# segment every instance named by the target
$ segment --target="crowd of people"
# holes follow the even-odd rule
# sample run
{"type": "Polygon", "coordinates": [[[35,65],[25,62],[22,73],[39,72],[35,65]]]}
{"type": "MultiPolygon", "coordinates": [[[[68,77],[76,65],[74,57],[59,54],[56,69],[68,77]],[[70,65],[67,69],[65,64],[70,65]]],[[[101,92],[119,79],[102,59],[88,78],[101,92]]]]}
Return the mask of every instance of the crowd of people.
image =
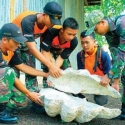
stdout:
{"type": "MultiPolygon", "coordinates": [[[[61,6],[56,2],[48,2],[43,9],[43,13],[29,12],[23,12],[16,17],[11,23],[7,23],[2,26],[0,30],[0,123],[6,123],[10,124],[18,122],[18,118],[14,114],[21,108],[27,106],[27,96],[32,102],[31,109],[38,113],[46,112],[44,108],[43,103],[39,98],[39,91],[38,82],[36,78],[38,76],[43,76],[43,84],[45,88],[48,87],[47,79],[48,75],[52,75],[53,77],[57,78],[61,76],[61,69],[65,70],[66,68],[71,67],[69,56],[77,46],[78,40],[76,36],[78,32],[79,25],[76,19],[72,17],[69,17],[65,19],[62,25],[59,29],[53,28],[54,25],[61,25],[61,20],[63,11],[61,6]],[[25,72],[25,80],[26,88],[19,79],[20,71],[25,72]],[[43,71],[35,69],[36,65],[34,60],[37,59],[41,62],[43,71]],[[35,39],[40,37],[40,50],[37,49],[35,39]]],[[[119,86],[120,80],[123,84],[123,91],[121,113],[116,119],[125,120],[125,55],[125,15],[121,15],[117,17],[113,18],[105,17],[103,13],[99,10],[95,10],[88,14],[86,24],[87,30],[82,31],[80,35],[82,50],[76,54],[77,62],[77,69],[87,69],[91,74],[95,74],[101,76],[101,80],[100,84],[105,87],[105,86],[110,85],[114,88],[119,91],[119,86]],[[108,43],[112,58],[111,61],[108,53],[104,51],[101,47],[97,45],[95,38],[95,33],[105,36],[108,43]]],[[[108,100],[108,96],[104,95],[94,95],[95,102],[99,105],[105,105],[108,100]]],[[[81,98],[85,98],[80,93],[76,95],[73,95],[81,98]]]]}

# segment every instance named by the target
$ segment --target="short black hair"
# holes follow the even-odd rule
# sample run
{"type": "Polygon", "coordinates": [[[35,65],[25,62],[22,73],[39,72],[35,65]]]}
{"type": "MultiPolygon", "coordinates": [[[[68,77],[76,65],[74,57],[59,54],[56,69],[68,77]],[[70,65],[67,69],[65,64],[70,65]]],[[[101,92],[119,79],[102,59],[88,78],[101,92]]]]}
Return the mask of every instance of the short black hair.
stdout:
{"type": "Polygon", "coordinates": [[[90,35],[86,35],[87,30],[83,30],[85,31],[81,32],[80,37],[85,38],[83,37],[91,36],[94,40],[95,38],[95,33],[93,31],[90,35]]]}
{"type": "Polygon", "coordinates": [[[79,28],[79,24],[78,23],[74,18],[70,17],[69,17],[65,19],[63,23],[63,28],[66,29],[66,28],[77,29],[79,28]]]}

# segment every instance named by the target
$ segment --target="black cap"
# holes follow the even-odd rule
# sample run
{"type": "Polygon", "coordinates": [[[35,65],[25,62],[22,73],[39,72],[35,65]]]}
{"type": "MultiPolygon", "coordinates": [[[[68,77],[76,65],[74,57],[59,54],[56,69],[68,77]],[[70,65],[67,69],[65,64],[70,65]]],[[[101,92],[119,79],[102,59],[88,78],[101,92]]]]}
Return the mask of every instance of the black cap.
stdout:
{"type": "Polygon", "coordinates": [[[60,20],[62,16],[62,8],[58,3],[53,1],[54,2],[48,2],[43,9],[45,13],[49,15],[50,17],[51,22],[55,25],[60,25],[61,24],[61,20],[60,20]]]}
{"type": "Polygon", "coordinates": [[[20,43],[26,42],[27,40],[22,34],[20,30],[16,25],[11,23],[6,23],[8,24],[4,24],[0,30],[0,39],[2,39],[2,37],[9,37],[15,41],[15,42],[20,43]]]}

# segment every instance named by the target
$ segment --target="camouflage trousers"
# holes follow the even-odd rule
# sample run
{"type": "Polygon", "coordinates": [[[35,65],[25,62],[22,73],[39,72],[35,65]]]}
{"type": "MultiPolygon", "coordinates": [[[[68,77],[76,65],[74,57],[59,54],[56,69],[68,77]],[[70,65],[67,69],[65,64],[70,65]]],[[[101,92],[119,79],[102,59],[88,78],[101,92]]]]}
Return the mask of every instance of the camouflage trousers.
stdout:
{"type": "MultiPolygon", "coordinates": [[[[28,50],[26,51],[22,51],[18,49],[17,52],[19,57],[20,57],[24,64],[25,64],[34,68],[35,68],[35,58],[28,50]]],[[[38,86],[38,82],[36,76],[32,76],[27,74],[25,74],[25,81],[26,87],[29,91],[34,92],[34,91],[37,92],[39,91],[38,86]]],[[[19,79],[20,75],[20,71],[14,67],[13,66],[14,71],[15,69],[16,75],[19,79]]]]}
{"type": "Polygon", "coordinates": [[[15,81],[16,76],[14,70],[12,68],[8,67],[4,68],[0,68],[0,103],[7,103],[7,107],[12,108],[19,108],[23,107],[27,105],[27,102],[25,97],[23,93],[20,92],[13,86],[15,81]]]}
{"type": "MultiPolygon", "coordinates": [[[[71,64],[69,59],[64,59],[62,66],[60,68],[63,70],[68,69],[66,68],[71,67],[71,64]]],[[[58,51],[51,51],[51,52],[53,59],[55,59],[56,60],[59,55],[58,51]]],[[[45,88],[49,87],[48,86],[46,82],[47,78],[43,77],[43,87],[45,88]]],[[[48,69],[45,65],[41,64],[41,69],[43,69],[43,72],[48,72],[48,69]]]]}
{"type": "MultiPolygon", "coordinates": [[[[121,79],[121,81],[123,88],[122,103],[124,103],[125,105],[125,66],[122,72],[121,79]]],[[[117,56],[118,49],[115,47],[114,47],[110,48],[110,50],[112,59],[112,63],[113,63],[117,56]]]]}
{"type": "MultiPolygon", "coordinates": [[[[23,63],[28,65],[34,68],[35,66],[35,59],[33,55],[28,51],[24,52],[24,51],[17,50],[18,56],[22,59],[23,63]]],[[[35,76],[30,76],[32,75],[25,74],[25,81],[26,87],[28,90],[34,92],[32,91],[38,92],[38,84],[37,80],[35,76]]],[[[16,99],[17,101],[18,99],[18,102],[17,108],[20,108],[20,106],[26,106],[27,103],[25,95],[20,92],[20,91],[15,88],[13,90],[13,94],[16,99]]],[[[19,78],[20,76],[20,72],[17,68],[13,67],[12,67],[14,70],[16,74],[16,77],[19,78]]],[[[12,103],[9,103],[8,107],[15,107],[15,103],[16,105],[17,103],[14,99],[13,101],[10,102],[12,103]]]]}

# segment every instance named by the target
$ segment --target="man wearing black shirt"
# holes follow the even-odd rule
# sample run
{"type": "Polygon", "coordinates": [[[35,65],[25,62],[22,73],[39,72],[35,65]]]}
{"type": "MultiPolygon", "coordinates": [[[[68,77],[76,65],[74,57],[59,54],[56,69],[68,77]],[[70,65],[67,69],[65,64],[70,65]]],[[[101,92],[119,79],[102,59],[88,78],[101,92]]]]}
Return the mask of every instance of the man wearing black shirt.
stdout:
{"type": "MultiPolygon", "coordinates": [[[[50,28],[44,33],[42,41],[40,46],[42,50],[42,54],[44,55],[46,59],[60,68],[61,66],[61,69],[65,69],[69,67],[70,66],[68,58],[72,52],[76,47],[78,43],[78,41],[76,37],[76,35],[78,31],[78,25],[77,21],[73,18],[70,17],[66,19],[65,20],[61,29],[58,29],[50,28]],[[53,55],[54,59],[52,58],[51,54],[53,55]]],[[[46,85],[46,80],[44,77],[44,85],[46,85]]],[[[43,68],[44,71],[47,71],[46,68],[43,68]]]]}
{"type": "MultiPolygon", "coordinates": [[[[61,6],[56,2],[52,1],[53,2],[48,2],[43,9],[43,13],[38,13],[30,11],[22,12],[11,22],[17,25],[22,31],[23,35],[29,40],[25,43],[21,44],[21,46],[18,51],[19,54],[24,63],[34,68],[35,68],[35,58],[47,66],[51,75],[55,77],[59,77],[61,75],[60,70],[59,68],[54,65],[51,64],[40,52],[37,48],[36,45],[36,38],[42,37],[43,33],[45,32],[47,28],[53,27],[53,25],[59,25],[61,24],[62,10],[61,6]]],[[[31,91],[38,91],[38,83],[36,77],[26,74],[26,87],[31,91]]],[[[19,77],[19,73],[17,70],[17,74],[19,77]]]]}
{"type": "MultiPolygon", "coordinates": [[[[50,74],[55,77],[59,77],[61,75],[61,71],[60,68],[59,68],[48,61],[37,48],[36,45],[36,38],[42,37],[43,33],[45,32],[47,28],[52,27],[54,26],[52,25],[60,25],[61,23],[62,12],[62,8],[57,2],[51,1],[53,2],[48,2],[43,9],[43,13],[39,13],[28,11],[23,12],[18,15],[12,22],[13,23],[19,27],[22,31],[23,35],[28,39],[25,43],[21,44],[21,45],[17,52],[18,52],[18,54],[24,63],[34,68],[36,67],[35,60],[35,58],[48,67],[49,71],[50,74]]],[[[31,91],[38,92],[39,90],[38,86],[38,82],[36,76],[31,75],[26,73],[25,76],[25,82],[27,89],[31,91]]],[[[33,108],[36,112],[40,113],[40,107],[33,103],[32,106],[32,110],[33,108]]],[[[14,68],[16,72],[18,78],[20,74],[19,70],[14,67],[14,68]]]]}

